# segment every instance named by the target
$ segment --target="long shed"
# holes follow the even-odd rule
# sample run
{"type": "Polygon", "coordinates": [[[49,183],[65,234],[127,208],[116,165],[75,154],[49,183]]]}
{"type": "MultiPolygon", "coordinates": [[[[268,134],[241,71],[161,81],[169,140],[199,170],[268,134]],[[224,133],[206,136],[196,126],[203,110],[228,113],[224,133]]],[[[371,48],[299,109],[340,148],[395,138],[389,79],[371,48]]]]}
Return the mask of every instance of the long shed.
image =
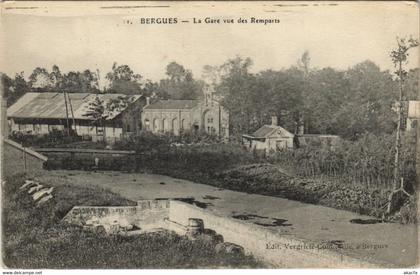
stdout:
{"type": "Polygon", "coordinates": [[[141,126],[140,121],[140,117],[142,108],[145,104],[145,100],[141,100],[141,95],[106,94],[72,93],[67,94],[67,113],[66,110],[66,100],[63,93],[33,93],[31,92],[24,95],[14,104],[8,108],[7,113],[9,128],[11,132],[18,132],[24,134],[41,135],[50,133],[55,130],[62,131],[69,127],[79,135],[85,137],[97,140],[105,138],[109,141],[115,141],[120,139],[124,136],[133,134],[140,130],[141,126]],[[101,126],[91,114],[91,110],[92,102],[99,99],[105,110],[104,115],[104,120],[101,126]],[[108,108],[113,104],[113,108],[108,108]]]}

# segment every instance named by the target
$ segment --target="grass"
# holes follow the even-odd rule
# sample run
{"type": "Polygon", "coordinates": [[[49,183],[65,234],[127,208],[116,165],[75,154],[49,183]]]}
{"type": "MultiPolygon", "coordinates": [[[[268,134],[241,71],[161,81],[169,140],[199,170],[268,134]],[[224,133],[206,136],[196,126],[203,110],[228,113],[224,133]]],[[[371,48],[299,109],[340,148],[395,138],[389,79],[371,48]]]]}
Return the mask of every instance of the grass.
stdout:
{"type": "Polygon", "coordinates": [[[3,261],[9,268],[188,268],[231,267],[235,268],[262,267],[252,256],[240,255],[233,255],[222,252],[216,252],[215,243],[198,240],[193,242],[184,237],[169,232],[128,236],[108,235],[85,231],[80,227],[63,223],[61,219],[68,209],[75,205],[131,205],[135,203],[104,189],[77,187],[67,183],[59,184],[52,182],[42,182],[48,186],[55,185],[54,199],[40,207],[36,207],[27,193],[19,190],[19,186],[23,184],[25,177],[21,175],[7,180],[3,190],[3,261]]]}

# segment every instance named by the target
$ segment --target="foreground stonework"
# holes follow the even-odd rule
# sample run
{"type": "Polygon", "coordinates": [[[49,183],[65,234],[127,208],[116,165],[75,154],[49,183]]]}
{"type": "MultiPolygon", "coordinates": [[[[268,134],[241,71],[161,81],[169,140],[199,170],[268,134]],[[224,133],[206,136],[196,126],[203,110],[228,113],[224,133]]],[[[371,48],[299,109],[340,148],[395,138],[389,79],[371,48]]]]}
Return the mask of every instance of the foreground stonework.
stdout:
{"type": "Polygon", "coordinates": [[[108,233],[133,234],[138,234],[163,230],[169,230],[181,235],[186,235],[198,239],[197,232],[201,230],[202,235],[221,243],[220,248],[228,249],[233,251],[243,249],[247,253],[253,254],[253,256],[273,267],[346,267],[351,268],[384,267],[390,264],[364,261],[340,254],[337,250],[326,249],[286,235],[281,235],[266,228],[216,214],[184,202],[173,200],[146,200],[139,201],[137,206],[121,207],[99,207],[79,206],[75,207],[64,217],[64,221],[81,225],[87,228],[100,228],[108,233]]]}
{"type": "Polygon", "coordinates": [[[165,221],[169,218],[169,200],[146,200],[138,202],[137,206],[104,207],[78,206],[72,208],[63,219],[64,221],[86,227],[96,228],[100,226],[108,233],[112,233],[134,231],[137,233],[142,233],[160,230],[166,227],[165,221]]]}

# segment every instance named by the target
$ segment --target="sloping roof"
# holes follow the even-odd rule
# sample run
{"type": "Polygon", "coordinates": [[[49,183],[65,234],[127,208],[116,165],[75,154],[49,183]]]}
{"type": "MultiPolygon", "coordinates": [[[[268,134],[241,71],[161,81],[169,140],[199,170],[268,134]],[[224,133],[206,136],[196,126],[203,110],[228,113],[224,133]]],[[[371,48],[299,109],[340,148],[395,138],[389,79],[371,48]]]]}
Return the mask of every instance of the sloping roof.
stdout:
{"type": "Polygon", "coordinates": [[[163,109],[161,110],[168,109],[191,109],[197,106],[199,101],[197,100],[160,100],[147,106],[143,109],[155,110],[153,109],[163,109]]]}
{"type": "Polygon", "coordinates": [[[420,119],[420,101],[409,101],[408,114],[408,118],[415,119],[420,119]]]}
{"type": "MultiPolygon", "coordinates": [[[[7,117],[20,118],[43,118],[66,119],[66,113],[65,102],[63,93],[50,93],[27,93],[20,98],[17,102],[8,108],[7,113],[7,117]]],[[[79,119],[90,120],[91,118],[87,116],[90,102],[97,96],[103,101],[105,106],[111,99],[127,98],[130,103],[134,102],[142,96],[140,95],[128,96],[121,94],[104,94],[76,93],[69,93],[69,95],[75,119],[79,119]]],[[[109,112],[107,119],[110,120],[114,118],[119,114],[126,109],[127,105],[123,107],[118,108],[110,114],[109,112]]],[[[71,116],[70,106],[69,108],[69,115],[71,116]]]]}
{"type": "Polygon", "coordinates": [[[47,161],[48,159],[47,157],[33,150],[26,147],[24,147],[17,143],[9,139],[4,138],[3,141],[7,144],[16,148],[21,151],[23,151],[30,155],[31,155],[43,161],[47,161]]]}
{"type": "Polygon", "coordinates": [[[277,133],[283,136],[289,137],[293,137],[294,135],[282,127],[281,126],[267,125],[263,125],[263,126],[253,133],[251,136],[255,138],[266,138],[275,133],[277,133]]]}

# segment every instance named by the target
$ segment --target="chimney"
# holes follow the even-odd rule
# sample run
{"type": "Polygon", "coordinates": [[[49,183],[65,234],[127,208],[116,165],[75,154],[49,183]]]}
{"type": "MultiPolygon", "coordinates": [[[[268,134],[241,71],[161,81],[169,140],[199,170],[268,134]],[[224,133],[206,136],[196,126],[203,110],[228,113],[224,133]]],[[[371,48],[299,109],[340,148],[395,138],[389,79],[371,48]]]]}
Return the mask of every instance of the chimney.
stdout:
{"type": "Polygon", "coordinates": [[[146,97],[146,106],[150,105],[150,97],[146,97]]]}
{"type": "Polygon", "coordinates": [[[272,122],[271,125],[274,126],[278,126],[278,120],[277,116],[272,116],[271,118],[272,122]]]}

